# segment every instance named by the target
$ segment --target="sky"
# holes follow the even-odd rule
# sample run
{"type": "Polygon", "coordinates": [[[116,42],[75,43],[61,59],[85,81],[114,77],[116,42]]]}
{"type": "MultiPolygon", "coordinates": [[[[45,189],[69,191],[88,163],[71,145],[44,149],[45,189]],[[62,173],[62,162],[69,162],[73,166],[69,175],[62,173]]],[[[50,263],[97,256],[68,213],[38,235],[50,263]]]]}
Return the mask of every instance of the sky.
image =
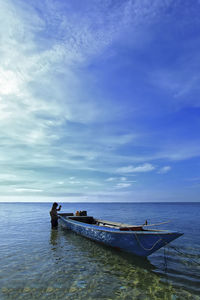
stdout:
{"type": "Polygon", "coordinates": [[[0,201],[42,201],[127,202],[200,201],[200,28],[200,1],[193,0],[44,0],[0,0],[0,201]]]}

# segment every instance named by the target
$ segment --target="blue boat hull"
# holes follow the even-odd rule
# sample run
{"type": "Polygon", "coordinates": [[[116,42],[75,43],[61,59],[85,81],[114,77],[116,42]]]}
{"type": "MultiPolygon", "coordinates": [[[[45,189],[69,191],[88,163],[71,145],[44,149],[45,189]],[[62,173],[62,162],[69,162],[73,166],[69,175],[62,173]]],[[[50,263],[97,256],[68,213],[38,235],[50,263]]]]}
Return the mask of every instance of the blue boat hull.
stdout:
{"type": "Polygon", "coordinates": [[[62,225],[71,230],[81,235],[90,239],[104,244],[139,256],[146,257],[150,255],[154,252],[161,248],[175,239],[182,235],[182,233],[167,231],[153,231],[149,230],[139,231],[120,231],[119,229],[111,228],[107,228],[103,226],[99,226],[91,224],[88,224],[69,219],[62,216],[59,216],[62,225]]]}

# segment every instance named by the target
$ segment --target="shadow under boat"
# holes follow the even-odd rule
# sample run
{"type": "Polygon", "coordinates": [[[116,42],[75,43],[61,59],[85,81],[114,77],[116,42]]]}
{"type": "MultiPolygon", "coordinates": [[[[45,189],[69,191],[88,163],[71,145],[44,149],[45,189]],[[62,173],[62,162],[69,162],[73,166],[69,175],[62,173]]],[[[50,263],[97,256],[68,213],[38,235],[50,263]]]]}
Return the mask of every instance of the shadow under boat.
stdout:
{"type": "Polygon", "coordinates": [[[102,243],[91,240],[70,230],[69,231],[66,227],[60,226],[59,225],[59,229],[62,233],[64,237],[72,246],[77,248],[82,252],[88,253],[86,254],[93,259],[97,258],[96,259],[101,262],[105,262],[110,264],[110,265],[114,264],[112,263],[118,259],[120,259],[121,263],[123,261],[130,264],[140,268],[145,269],[148,271],[152,271],[156,269],[156,267],[151,263],[147,257],[140,257],[130,253],[126,252],[124,252],[115,248],[110,247],[102,243]]]}

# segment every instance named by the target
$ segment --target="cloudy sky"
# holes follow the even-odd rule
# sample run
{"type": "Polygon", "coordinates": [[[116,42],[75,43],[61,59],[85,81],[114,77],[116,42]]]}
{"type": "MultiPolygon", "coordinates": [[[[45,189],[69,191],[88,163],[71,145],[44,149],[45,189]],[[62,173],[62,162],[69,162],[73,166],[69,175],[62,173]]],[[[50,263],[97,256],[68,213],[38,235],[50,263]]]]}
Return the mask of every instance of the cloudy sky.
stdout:
{"type": "Polygon", "coordinates": [[[64,201],[200,201],[200,187],[200,1],[194,0],[45,0],[0,0],[0,201],[49,201],[54,199],[64,201]]]}

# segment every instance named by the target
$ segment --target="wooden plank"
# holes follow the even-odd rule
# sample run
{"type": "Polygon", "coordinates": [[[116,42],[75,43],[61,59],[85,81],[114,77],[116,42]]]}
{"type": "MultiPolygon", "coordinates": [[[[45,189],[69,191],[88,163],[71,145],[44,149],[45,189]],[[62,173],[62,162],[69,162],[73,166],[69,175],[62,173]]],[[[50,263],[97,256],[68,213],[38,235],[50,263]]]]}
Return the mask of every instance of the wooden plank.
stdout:
{"type": "Polygon", "coordinates": [[[146,227],[151,226],[158,226],[164,224],[170,223],[172,221],[168,220],[170,221],[161,222],[161,223],[150,224],[144,225],[146,224],[142,225],[146,227]]]}
{"type": "Polygon", "coordinates": [[[58,216],[65,216],[63,217],[68,216],[74,216],[74,214],[72,213],[58,213],[58,216]]]}
{"type": "Polygon", "coordinates": [[[159,223],[151,224],[144,225],[146,224],[138,225],[131,225],[129,224],[116,222],[104,220],[98,219],[96,219],[94,220],[101,224],[105,225],[107,225],[105,224],[114,226],[119,227],[139,227],[143,226],[147,227],[154,226],[159,226],[163,224],[166,224],[172,221],[167,221],[159,223]]]}
{"type": "Polygon", "coordinates": [[[98,219],[95,219],[96,222],[103,225],[111,225],[115,227],[128,227],[126,228],[131,227],[129,228],[134,227],[140,227],[143,225],[133,225],[122,223],[110,221],[98,219]]]}

